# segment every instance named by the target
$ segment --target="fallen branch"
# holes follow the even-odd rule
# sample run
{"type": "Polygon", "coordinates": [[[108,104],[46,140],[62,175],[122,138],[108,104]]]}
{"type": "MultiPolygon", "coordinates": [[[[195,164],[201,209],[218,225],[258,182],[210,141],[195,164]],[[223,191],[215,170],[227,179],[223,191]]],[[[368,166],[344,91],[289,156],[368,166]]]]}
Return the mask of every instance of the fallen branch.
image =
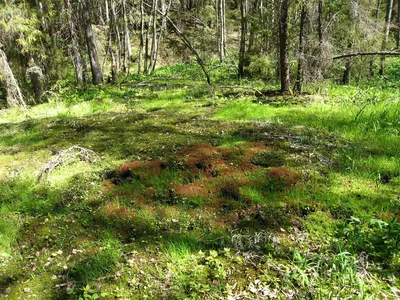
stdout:
{"type": "Polygon", "coordinates": [[[400,56],[400,52],[396,51],[375,51],[373,52],[361,52],[345,54],[339,55],[332,58],[334,60],[345,58],[360,56],[400,56]]]}
{"type": "Polygon", "coordinates": [[[93,151],[76,145],[60,152],[55,156],[46,164],[43,166],[42,170],[38,176],[37,182],[38,181],[45,177],[47,178],[56,168],[69,163],[73,161],[78,158],[82,161],[93,162],[99,161],[100,157],[93,151]]]}

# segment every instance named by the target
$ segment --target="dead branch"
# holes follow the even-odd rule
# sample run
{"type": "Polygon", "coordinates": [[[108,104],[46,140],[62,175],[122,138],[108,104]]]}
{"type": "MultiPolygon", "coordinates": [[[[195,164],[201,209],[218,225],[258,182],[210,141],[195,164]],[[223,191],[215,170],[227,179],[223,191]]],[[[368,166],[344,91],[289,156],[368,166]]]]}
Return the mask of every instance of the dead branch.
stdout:
{"type": "Polygon", "coordinates": [[[92,162],[93,163],[99,161],[100,157],[93,151],[89,149],[84,148],[77,145],[73,146],[60,152],[55,156],[46,164],[43,166],[42,170],[38,176],[37,182],[38,181],[45,177],[47,178],[55,169],[63,165],[69,164],[78,158],[82,161],[92,162]]]}
{"type": "Polygon", "coordinates": [[[361,52],[345,54],[339,55],[332,58],[334,60],[345,58],[360,56],[400,56],[400,52],[396,51],[375,51],[373,52],[361,52]]]}

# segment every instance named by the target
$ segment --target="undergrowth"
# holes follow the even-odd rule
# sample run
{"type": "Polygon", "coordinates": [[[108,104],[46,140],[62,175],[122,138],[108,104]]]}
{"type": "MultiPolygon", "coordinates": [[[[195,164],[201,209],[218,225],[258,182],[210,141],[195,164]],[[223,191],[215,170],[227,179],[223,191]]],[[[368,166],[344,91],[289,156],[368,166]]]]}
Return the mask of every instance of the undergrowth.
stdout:
{"type": "MultiPolygon", "coordinates": [[[[398,90],[388,85],[382,88],[372,86],[345,87],[328,85],[312,95],[258,97],[254,94],[228,93],[222,89],[192,88],[186,78],[197,80],[201,74],[194,66],[178,65],[171,68],[159,68],[156,75],[159,84],[174,72],[181,85],[170,88],[138,88],[133,85],[144,78],[123,78],[118,86],[106,86],[81,90],[61,82],[46,104],[35,106],[24,112],[13,109],[0,111],[0,294],[11,299],[136,299],[272,298],[289,299],[395,299],[399,297],[400,187],[399,145],[400,109],[398,90]],[[61,151],[75,145],[91,149],[99,155],[100,161],[90,162],[77,159],[61,165],[45,179],[37,179],[44,165],[61,151]]],[[[229,68],[215,65],[216,79],[219,68],[229,68]]]]}

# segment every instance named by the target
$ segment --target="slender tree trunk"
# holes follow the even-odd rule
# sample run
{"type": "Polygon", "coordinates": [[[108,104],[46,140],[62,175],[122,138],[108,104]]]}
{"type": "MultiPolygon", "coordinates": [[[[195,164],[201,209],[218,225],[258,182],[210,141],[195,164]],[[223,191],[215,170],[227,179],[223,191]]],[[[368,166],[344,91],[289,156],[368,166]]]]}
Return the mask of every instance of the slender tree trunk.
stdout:
{"type": "Polygon", "coordinates": [[[144,19],[144,5],[143,1],[145,0],[140,0],[140,40],[139,53],[138,70],[138,74],[142,74],[141,73],[143,69],[143,61],[144,43],[144,28],[145,24],[144,19]]]}
{"type": "Polygon", "coordinates": [[[116,80],[117,74],[117,63],[116,63],[114,51],[112,41],[112,35],[114,31],[114,23],[113,16],[110,17],[110,12],[108,8],[108,0],[105,1],[106,5],[106,10],[107,14],[106,19],[108,27],[108,44],[106,54],[104,58],[103,63],[102,69],[104,70],[106,61],[107,61],[108,53],[110,53],[111,61],[111,78],[108,79],[108,82],[113,82],[113,84],[116,80]]]}
{"type": "Polygon", "coordinates": [[[379,19],[380,10],[381,4],[381,0],[378,0],[377,3],[376,16],[375,14],[377,20],[378,19],[379,19]]]}
{"type": "Polygon", "coordinates": [[[158,55],[161,41],[164,30],[165,31],[167,23],[167,15],[170,9],[172,2],[172,0],[169,1],[168,5],[166,5],[165,0],[161,0],[162,21],[159,34],[157,41],[156,52],[155,50],[153,61],[152,68],[150,71],[151,74],[154,73],[158,58],[158,55]]]}
{"type": "Polygon", "coordinates": [[[146,29],[145,44],[145,54],[144,69],[144,73],[148,74],[149,66],[149,52],[150,34],[150,24],[152,24],[153,12],[153,10],[151,10],[150,19],[147,23],[146,29]]]}
{"type": "Polygon", "coordinates": [[[305,46],[305,42],[304,35],[305,27],[307,16],[306,3],[302,0],[301,7],[300,27],[299,34],[299,56],[298,61],[297,76],[296,83],[294,88],[298,93],[302,93],[304,77],[304,66],[305,46]]]}
{"type": "Polygon", "coordinates": [[[222,7],[221,10],[221,52],[223,56],[223,60],[225,58],[227,50],[226,48],[227,38],[226,16],[226,0],[221,0],[222,7]]]}
{"type": "Polygon", "coordinates": [[[242,79],[245,75],[245,69],[244,71],[245,65],[246,47],[247,25],[247,6],[246,1],[248,0],[241,0],[240,2],[241,24],[241,34],[240,41],[239,54],[238,73],[238,77],[242,79]]]}
{"type": "Polygon", "coordinates": [[[274,39],[273,52],[275,55],[275,69],[276,81],[280,81],[281,74],[280,55],[280,39],[279,35],[280,31],[280,12],[281,8],[280,6],[281,0],[274,0],[273,13],[274,35],[274,39]]]}
{"type": "Polygon", "coordinates": [[[97,53],[95,46],[92,26],[89,14],[89,10],[88,5],[89,4],[85,3],[82,9],[83,9],[83,17],[85,24],[85,33],[88,51],[90,61],[92,77],[92,81],[94,85],[102,84],[103,80],[103,75],[99,65],[97,53]]]}
{"type": "Polygon", "coordinates": [[[79,44],[77,35],[76,35],[74,22],[72,20],[72,14],[73,16],[72,9],[70,4],[70,0],[65,0],[65,5],[67,10],[68,22],[69,30],[71,41],[71,49],[70,49],[76,76],[77,81],[79,85],[83,85],[83,74],[82,59],[79,52],[79,44]]]}
{"type": "Polygon", "coordinates": [[[290,70],[288,53],[289,51],[288,36],[289,4],[289,0],[282,0],[281,7],[281,15],[280,20],[281,20],[279,37],[280,43],[280,58],[281,80],[281,93],[287,93],[291,94],[290,83],[290,70]]]}
{"type": "MultiPolygon", "coordinates": [[[[350,82],[351,71],[352,67],[352,63],[350,59],[347,59],[346,62],[345,66],[345,70],[343,74],[342,82],[344,85],[348,85],[350,82]]],[[[352,47],[352,43],[351,41],[348,45],[348,46],[349,51],[352,47]]]]}
{"type": "MultiPolygon", "coordinates": [[[[166,18],[169,23],[174,31],[184,44],[193,54],[196,58],[197,63],[198,63],[202,70],[206,78],[208,85],[212,86],[211,85],[211,80],[209,75],[205,67],[204,61],[203,60],[199,54],[187,38],[181,31],[168,15],[166,15],[166,18]]],[[[162,14],[162,12],[158,10],[156,11],[160,14],[162,14]]],[[[149,6],[148,4],[145,5],[149,6]]]]}
{"type": "Polygon", "coordinates": [[[111,11],[112,21],[113,26],[115,33],[117,48],[116,55],[117,55],[116,59],[117,65],[117,72],[121,69],[122,63],[122,48],[121,37],[118,24],[117,23],[117,17],[115,8],[115,4],[113,0],[110,0],[111,11]]]}
{"type": "Polygon", "coordinates": [[[148,73],[150,74],[152,72],[154,63],[155,54],[157,50],[157,14],[158,4],[158,0],[153,0],[153,5],[152,10],[153,14],[152,21],[152,42],[150,56],[150,61],[148,73]]]}
{"type": "Polygon", "coordinates": [[[124,27],[124,73],[128,72],[129,74],[129,62],[132,56],[131,43],[130,39],[130,35],[128,23],[127,12],[126,4],[126,0],[122,0],[123,13],[124,27]]]}
{"type": "Polygon", "coordinates": [[[173,28],[175,32],[182,41],[195,56],[197,61],[197,62],[201,68],[206,78],[208,85],[212,86],[211,85],[211,80],[209,75],[205,67],[204,61],[203,61],[201,57],[196,50],[191,44],[189,40],[186,37],[173,22],[168,16],[167,19],[169,21],[173,28]]]}
{"type": "Polygon", "coordinates": [[[105,2],[105,10],[106,24],[110,24],[110,16],[109,11],[108,0],[103,1],[105,2]]]}
{"type": "Polygon", "coordinates": [[[225,0],[216,0],[217,23],[217,34],[218,50],[220,61],[223,62],[226,54],[226,27],[225,6],[225,0]]]}
{"type": "MultiPolygon", "coordinates": [[[[382,45],[382,50],[385,50],[387,46],[390,30],[391,20],[393,5],[394,0],[387,0],[386,22],[385,26],[384,39],[382,45]]],[[[379,73],[380,75],[384,75],[385,71],[385,57],[381,57],[381,60],[379,73]]]]}
{"type": "Polygon", "coordinates": [[[397,6],[397,23],[398,29],[397,27],[396,44],[396,48],[399,49],[400,47],[400,1],[398,1],[397,6]]]}

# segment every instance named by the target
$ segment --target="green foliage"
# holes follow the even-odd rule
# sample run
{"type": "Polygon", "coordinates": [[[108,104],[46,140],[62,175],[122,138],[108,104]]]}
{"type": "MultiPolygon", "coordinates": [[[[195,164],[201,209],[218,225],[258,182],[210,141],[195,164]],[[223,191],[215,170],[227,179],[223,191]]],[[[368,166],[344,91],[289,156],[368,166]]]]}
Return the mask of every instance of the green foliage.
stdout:
{"type": "Polygon", "coordinates": [[[252,77],[269,81],[273,81],[275,77],[275,64],[272,62],[268,56],[264,56],[259,55],[255,56],[250,57],[250,64],[246,69],[246,70],[250,76],[251,77],[252,77]]]}
{"type": "Polygon", "coordinates": [[[337,233],[337,237],[341,238],[346,248],[353,253],[367,253],[370,258],[379,262],[383,262],[390,267],[399,268],[400,246],[400,222],[398,222],[397,217],[393,217],[390,221],[385,221],[378,219],[368,217],[366,218],[359,218],[353,217],[341,227],[337,233]]]}
{"type": "Polygon", "coordinates": [[[312,95],[305,101],[277,96],[274,101],[288,102],[278,107],[250,96],[229,100],[216,96],[210,100],[208,89],[177,88],[168,90],[130,88],[128,82],[121,89],[109,85],[85,89],[70,87],[69,82],[58,82],[49,102],[35,107],[25,114],[13,109],[1,114],[0,141],[0,290],[13,299],[25,294],[24,289],[39,298],[75,299],[118,298],[226,298],[231,297],[274,298],[390,298],[391,288],[398,285],[398,280],[389,274],[398,271],[399,261],[398,189],[400,169],[398,151],[398,90],[391,88],[325,86],[325,95],[312,95]],[[77,160],[59,167],[44,181],[37,182],[36,175],[51,158],[72,145],[81,145],[98,153],[103,162],[93,164],[77,160]]]}

